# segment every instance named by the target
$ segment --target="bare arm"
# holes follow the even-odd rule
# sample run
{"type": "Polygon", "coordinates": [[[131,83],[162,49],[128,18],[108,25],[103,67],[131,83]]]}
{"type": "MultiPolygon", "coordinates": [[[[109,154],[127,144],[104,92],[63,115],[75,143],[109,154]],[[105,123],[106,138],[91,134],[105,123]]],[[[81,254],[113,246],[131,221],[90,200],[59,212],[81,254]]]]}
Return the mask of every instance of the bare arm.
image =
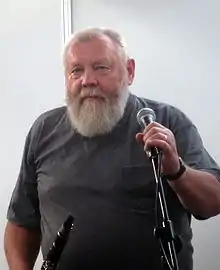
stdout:
{"type": "Polygon", "coordinates": [[[6,226],[4,242],[5,253],[10,270],[32,270],[39,252],[40,245],[41,239],[41,235],[39,231],[29,230],[25,228],[21,227],[10,222],[8,222],[6,226]]]}
{"type": "Polygon", "coordinates": [[[207,172],[192,169],[188,167],[183,175],[177,180],[169,183],[173,189],[174,189],[182,203],[190,212],[196,216],[200,216],[204,218],[208,218],[216,215],[220,213],[220,184],[214,175],[207,172]]]}
{"type": "MultiPolygon", "coordinates": [[[[182,176],[179,179],[169,182],[181,201],[185,208],[195,216],[203,218],[208,218],[216,215],[220,213],[220,184],[216,176],[208,172],[200,170],[193,169],[187,166],[186,170],[182,176]]],[[[139,133],[136,137],[138,141],[143,141],[147,150],[155,146],[162,150],[163,154],[162,163],[162,172],[166,175],[174,175],[178,172],[180,167],[178,151],[177,152],[176,140],[172,131],[158,123],[155,122],[151,123],[145,128],[144,133],[139,133]]],[[[194,153],[198,151],[197,160],[205,159],[202,155],[202,151],[199,151],[199,147],[203,148],[201,141],[197,135],[198,142],[194,140],[197,145],[194,153]]],[[[194,146],[190,144],[189,139],[186,147],[194,148],[194,146]]],[[[209,164],[210,159],[207,159],[207,164],[209,164]]],[[[204,164],[202,167],[206,167],[204,164]]],[[[208,171],[209,167],[208,165],[207,171],[208,171]]]]}

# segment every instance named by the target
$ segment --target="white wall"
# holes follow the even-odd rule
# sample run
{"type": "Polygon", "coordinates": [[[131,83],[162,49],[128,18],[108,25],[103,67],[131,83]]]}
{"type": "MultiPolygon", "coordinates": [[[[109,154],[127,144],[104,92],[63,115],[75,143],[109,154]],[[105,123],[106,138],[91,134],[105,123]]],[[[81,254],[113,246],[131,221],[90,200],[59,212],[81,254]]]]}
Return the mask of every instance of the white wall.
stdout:
{"type": "MultiPolygon", "coordinates": [[[[218,112],[219,88],[220,55],[219,51],[220,41],[220,19],[219,15],[220,1],[193,0],[189,1],[161,0],[139,0],[133,1],[113,0],[109,1],[103,0],[79,0],[74,2],[74,15],[73,28],[77,29],[89,26],[108,26],[118,29],[126,38],[131,52],[137,60],[137,72],[133,92],[149,97],[172,103],[184,110],[192,118],[199,128],[204,139],[205,144],[215,158],[220,162],[220,148],[217,143],[220,133],[220,116],[218,112]]],[[[25,136],[31,124],[39,114],[48,109],[62,104],[64,99],[62,69],[60,59],[62,41],[60,33],[61,1],[57,0],[8,0],[0,2],[0,85],[0,106],[1,110],[0,119],[1,126],[0,141],[0,168],[1,174],[0,205],[2,213],[0,217],[0,240],[2,244],[5,222],[5,217],[9,199],[16,180],[20,164],[25,136]]],[[[193,223],[195,235],[195,250],[196,270],[219,270],[220,260],[218,253],[220,246],[220,239],[218,235],[220,219],[215,218],[209,221],[193,223]]],[[[7,269],[1,244],[0,269],[7,269]]],[[[36,269],[40,268],[41,260],[40,256],[36,269]]]]}
{"type": "MultiPolygon", "coordinates": [[[[0,240],[1,244],[0,251],[0,269],[7,269],[3,251],[3,236],[6,218],[6,212],[10,196],[15,183],[20,165],[23,148],[24,140],[30,126],[37,116],[46,110],[63,103],[64,97],[63,78],[62,74],[61,57],[62,38],[61,35],[61,0],[8,0],[0,2],[0,106],[1,110],[0,117],[1,128],[0,137],[0,169],[1,173],[0,206],[1,210],[0,223],[0,240]]],[[[41,257],[39,257],[39,262],[35,269],[40,269],[41,257]]]]}
{"type": "MultiPolygon", "coordinates": [[[[220,115],[219,110],[220,90],[220,82],[219,78],[220,70],[220,0],[165,0],[138,0],[134,1],[122,0],[73,0],[73,31],[92,26],[101,26],[114,28],[122,33],[126,39],[130,49],[131,54],[135,57],[137,65],[137,71],[135,83],[131,91],[135,93],[158,100],[165,101],[175,105],[188,114],[198,127],[203,138],[206,146],[214,158],[220,163],[220,115]]],[[[220,216],[207,221],[199,222],[193,221],[195,256],[195,270],[218,270],[220,263],[219,251],[220,247],[220,239],[218,235],[220,230],[220,216]]]]}

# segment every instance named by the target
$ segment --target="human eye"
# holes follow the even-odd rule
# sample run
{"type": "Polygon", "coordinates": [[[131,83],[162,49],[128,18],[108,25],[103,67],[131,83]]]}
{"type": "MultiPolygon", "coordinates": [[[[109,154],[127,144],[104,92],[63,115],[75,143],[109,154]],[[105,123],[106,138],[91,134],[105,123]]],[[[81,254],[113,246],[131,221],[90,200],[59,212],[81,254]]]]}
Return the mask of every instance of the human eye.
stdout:
{"type": "Polygon", "coordinates": [[[103,71],[111,69],[106,65],[96,65],[95,68],[95,70],[103,70],[103,71]]]}
{"type": "Polygon", "coordinates": [[[79,66],[74,67],[71,71],[71,74],[77,74],[83,71],[83,68],[79,66]]]}

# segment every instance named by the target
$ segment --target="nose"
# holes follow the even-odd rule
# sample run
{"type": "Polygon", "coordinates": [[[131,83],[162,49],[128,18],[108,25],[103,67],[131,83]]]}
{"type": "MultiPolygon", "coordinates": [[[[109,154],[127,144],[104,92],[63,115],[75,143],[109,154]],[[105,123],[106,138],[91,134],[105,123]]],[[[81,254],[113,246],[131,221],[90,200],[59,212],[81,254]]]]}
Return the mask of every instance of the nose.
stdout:
{"type": "Polygon", "coordinates": [[[94,73],[90,71],[88,72],[89,71],[85,72],[84,73],[82,77],[82,86],[85,87],[97,86],[98,82],[96,77],[94,73]]]}

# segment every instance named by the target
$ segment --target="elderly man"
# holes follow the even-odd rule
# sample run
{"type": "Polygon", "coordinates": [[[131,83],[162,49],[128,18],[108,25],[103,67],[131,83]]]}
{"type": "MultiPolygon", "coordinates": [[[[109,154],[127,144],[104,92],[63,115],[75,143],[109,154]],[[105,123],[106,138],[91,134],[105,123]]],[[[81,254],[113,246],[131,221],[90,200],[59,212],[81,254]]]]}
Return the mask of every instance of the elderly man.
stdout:
{"type": "Polygon", "coordinates": [[[44,258],[46,256],[59,228],[70,212],[75,218],[75,227],[63,252],[58,266],[58,270],[105,269],[162,269],[160,258],[160,247],[153,233],[155,225],[155,181],[151,164],[144,150],[144,146],[149,149],[154,146],[163,152],[161,167],[166,180],[163,183],[170,216],[175,230],[182,238],[182,250],[177,254],[180,270],[193,270],[192,256],[193,250],[191,243],[192,235],[190,224],[192,215],[204,219],[217,215],[220,211],[220,170],[216,163],[206,151],[196,128],[186,115],[175,107],[135,96],[128,91],[134,79],[135,63],[128,55],[123,40],[119,34],[109,29],[86,29],[75,34],[67,44],[64,54],[64,62],[67,105],[44,113],[36,120],[27,136],[20,172],[10,203],[7,216],[8,220],[5,233],[5,250],[10,270],[32,270],[41,245],[44,258]],[[136,119],[137,112],[144,107],[150,107],[156,114],[156,120],[142,130],[136,119]]]}

